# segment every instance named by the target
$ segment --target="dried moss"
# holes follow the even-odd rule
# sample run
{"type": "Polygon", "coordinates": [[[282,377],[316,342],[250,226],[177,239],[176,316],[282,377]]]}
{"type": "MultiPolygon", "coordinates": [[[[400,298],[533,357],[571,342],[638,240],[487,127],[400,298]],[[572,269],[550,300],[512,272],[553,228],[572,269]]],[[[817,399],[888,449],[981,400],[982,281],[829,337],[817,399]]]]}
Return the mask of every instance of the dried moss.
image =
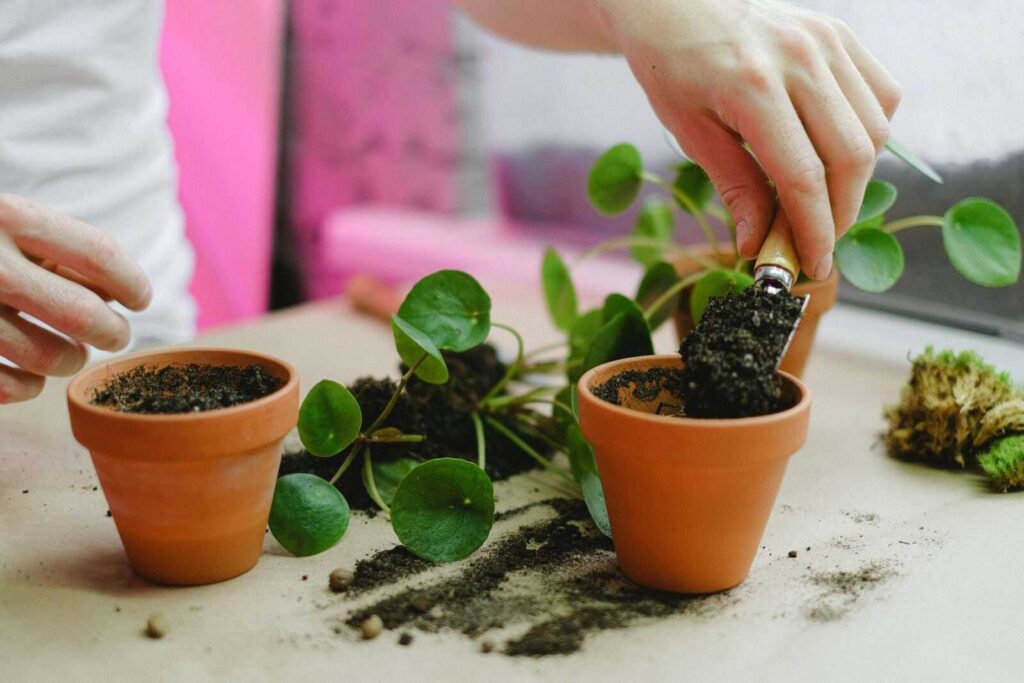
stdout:
{"type": "Polygon", "coordinates": [[[978,456],[979,465],[992,479],[995,485],[1005,492],[1024,489],[1024,434],[1016,434],[995,440],[985,451],[978,456]]]}
{"type": "Polygon", "coordinates": [[[999,372],[985,362],[975,353],[968,351],[957,354],[951,351],[936,353],[930,347],[913,361],[910,379],[902,391],[900,404],[887,407],[884,414],[889,427],[883,438],[890,454],[899,459],[921,461],[943,466],[965,466],[974,464],[977,451],[995,438],[1024,430],[1024,398],[1015,390],[1008,374],[999,372]]]}

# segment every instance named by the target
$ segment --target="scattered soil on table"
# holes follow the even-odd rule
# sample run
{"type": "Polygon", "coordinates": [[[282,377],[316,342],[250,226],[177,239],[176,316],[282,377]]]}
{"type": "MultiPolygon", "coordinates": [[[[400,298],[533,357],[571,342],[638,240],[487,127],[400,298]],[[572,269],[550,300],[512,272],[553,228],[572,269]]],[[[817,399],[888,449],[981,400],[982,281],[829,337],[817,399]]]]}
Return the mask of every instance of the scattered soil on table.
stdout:
{"type": "Polygon", "coordinates": [[[897,575],[896,571],[890,564],[879,561],[873,561],[862,565],[859,569],[816,573],[809,576],[810,583],[822,587],[822,593],[807,606],[807,618],[817,622],[832,622],[840,619],[850,612],[866,593],[897,575]]]}
{"type": "Polygon", "coordinates": [[[784,347],[801,314],[802,300],[787,293],[769,293],[753,285],[737,295],[729,294],[711,299],[697,327],[683,340],[680,351],[684,361],[684,407],[687,416],[706,418],[734,418],[774,413],[792,406],[792,399],[784,395],[783,386],[776,369],[784,347]]]}
{"type": "Polygon", "coordinates": [[[224,408],[260,399],[276,391],[283,384],[281,379],[267,373],[261,366],[255,365],[244,367],[226,365],[183,364],[158,367],[142,366],[114,375],[95,391],[91,404],[111,408],[120,412],[152,414],[172,414],[198,412],[224,408]]]}
{"type": "MultiPolygon", "coordinates": [[[[699,617],[721,613],[738,600],[727,593],[695,597],[670,594],[643,588],[627,580],[617,568],[610,541],[593,526],[583,502],[553,498],[512,511],[512,516],[540,506],[552,509],[556,517],[523,526],[503,536],[459,567],[459,571],[426,584],[402,589],[368,605],[351,610],[343,623],[356,633],[371,615],[379,615],[386,630],[417,630],[429,633],[452,631],[483,642],[494,641],[494,648],[510,656],[566,655],[580,650],[589,634],[611,629],[620,629],[642,620],[684,615],[699,617]]],[[[365,591],[380,587],[407,585],[406,579],[426,568],[409,559],[408,554],[391,548],[357,565],[354,585],[365,591]]]]}
{"type": "Polygon", "coordinates": [[[643,370],[626,370],[612,377],[603,383],[591,388],[592,393],[599,398],[615,405],[621,405],[630,398],[639,402],[648,402],[654,400],[665,390],[675,401],[664,403],[655,411],[659,414],[680,414],[683,406],[683,373],[680,369],[661,367],[653,367],[643,370]]]}
{"type": "MultiPolygon", "coordinates": [[[[372,449],[375,461],[384,462],[402,457],[410,457],[421,461],[441,457],[454,457],[476,461],[477,446],[473,423],[470,416],[479,400],[503,377],[506,367],[498,358],[494,347],[484,344],[462,353],[443,352],[451,377],[445,385],[434,385],[412,378],[392,413],[382,426],[399,428],[403,433],[424,435],[427,439],[421,443],[377,445],[372,449]]],[[[485,425],[487,449],[487,472],[495,482],[534,467],[535,463],[504,436],[485,425]]],[[[365,429],[385,407],[397,384],[390,379],[364,377],[355,381],[349,388],[361,406],[365,429]]],[[[329,478],[336,470],[347,450],[332,458],[319,458],[302,451],[284,454],[279,475],[306,472],[329,478]]],[[[367,510],[377,509],[362,485],[361,467],[351,467],[336,484],[353,508],[367,510]]],[[[543,455],[551,451],[544,441],[510,421],[505,424],[543,455]]],[[[541,430],[550,428],[550,418],[528,410],[529,419],[536,420],[541,430]]]]}

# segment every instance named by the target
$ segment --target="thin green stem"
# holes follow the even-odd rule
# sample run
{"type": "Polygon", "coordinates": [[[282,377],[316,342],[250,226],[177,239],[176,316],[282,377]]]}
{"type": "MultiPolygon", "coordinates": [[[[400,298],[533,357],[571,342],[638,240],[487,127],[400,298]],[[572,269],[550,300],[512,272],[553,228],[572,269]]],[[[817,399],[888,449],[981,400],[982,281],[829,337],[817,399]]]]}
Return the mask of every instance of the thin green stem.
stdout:
{"type": "Polygon", "coordinates": [[[506,331],[510,333],[515,337],[517,344],[517,356],[515,361],[507,367],[505,374],[499,382],[493,386],[489,392],[484,397],[481,401],[486,401],[500,392],[516,374],[523,360],[524,354],[524,342],[522,336],[513,328],[502,323],[492,322],[492,326],[506,331]]]}
{"type": "Polygon", "coordinates": [[[424,353],[407,371],[402,377],[400,381],[385,407],[371,425],[364,433],[372,434],[379,428],[391,413],[394,409],[403,391],[411,378],[420,365],[428,358],[428,354],[424,353]]]}
{"type": "Polygon", "coordinates": [[[541,427],[525,419],[524,416],[517,415],[517,421],[522,429],[526,430],[532,437],[543,441],[555,451],[560,452],[565,450],[565,446],[543,432],[541,427]]]}
{"type": "Polygon", "coordinates": [[[569,473],[557,467],[549,460],[539,453],[517,435],[500,422],[490,417],[485,418],[490,426],[510,440],[515,445],[541,465],[544,469],[554,473],[564,478],[573,483],[575,483],[569,473]]]}
{"type": "Polygon", "coordinates": [[[478,458],[478,465],[481,469],[485,469],[486,461],[486,445],[483,424],[479,414],[473,411],[471,418],[473,422],[476,435],[478,458]]]}
{"type": "Polygon", "coordinates": [[[427,438],[422,435],[403,434],[399,436],[359,436],[357,439],[358,442],[368,444],[386,444],[409,443],[417,443],[422,442],[427,438]]]}
{"type": "Polygon", "coordinates": [[[329,481],[330,484],[334,485],[341,477],[351,464],[362,449],[362,444],[356,443],[351,449],[349,454],[329,481]]]}
{"type": "Polygon", "coordinates": [[[659,248],[674,255],[678,255],[687,260],[704,267],[716,267],[716,261],[703,256],[688,248],[667,241],[650,238],[628,236],[609,240],[598,244],[583,253],[574,260],[573,267],[578,267],[585,262],[601,254],[613,251],[637,246],[659,248]]]}
{"type": "Polygon", "coordinates": [[[666,190],[681,203],[682,203],[694,218],[711,246],[719,261],[724,264],[723,255],[717,237],[704,212],[688,196],[673,185],[654,173],[643,171],[641,177],[645,180],[660,186],[666,190]]]}
{"type": "Polygon", "coordinates": [[[377,488],[373,471],[371,453],[368,447],[364,453],[364,458],[363,471],[368,493],[372,500],[386,513],[390,515],[390,507],[383,501],[377,488]]]}
{"type": "Polygon", "coordinates": [[[574,418],[571,408],[564,403],[555,399],[539,398],[531,398],[520,402],[516,405],[546,404],[561,410],[567,415],[574,418]]]}
{"type": "Polygon", "coordinates": [[[655,313],[682,291],[697,282],[700,278],[704,276],[706,272],[699,272],[690,275],[676,283],[655,300],[644,312],[644,316],[649,320],[653,317],[655,313]]]}
{"type": "Polygon", "coordinates": [[[524,354],[523,359],[525,361],[532,358],[547,352],[559,349],[567,345],[569,340],[563,339],[537,347],[524,354]]]}
{"type": "Polygon", "coordinates": [[[909,228],[916,227],[942,227],[944,224],[944,218],[937,216],[919,215],[905,218],[894,221],[883,226],[883,229],[890,234],[909,228]]]}

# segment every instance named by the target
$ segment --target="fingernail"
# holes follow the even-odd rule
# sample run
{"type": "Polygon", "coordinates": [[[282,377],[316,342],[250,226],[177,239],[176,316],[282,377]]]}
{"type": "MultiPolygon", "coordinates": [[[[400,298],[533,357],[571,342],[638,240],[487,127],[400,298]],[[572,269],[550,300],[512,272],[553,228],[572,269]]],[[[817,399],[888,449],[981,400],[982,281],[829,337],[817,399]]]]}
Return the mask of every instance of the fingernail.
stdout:
{"type": "Polygon", "coordinates": [[[818,260],[814,267],[813,276],[817,281],[825,280],[830,275],[832,267],[833,257],[831,253],[829,253],[818,260]]]}
{"type": "Polygon", "coordinates": [[[741,255],[749,251],[750,232],[750,226],[746,219],[741,219],[737,221],[735,229],[737,248],[741,255]]]}

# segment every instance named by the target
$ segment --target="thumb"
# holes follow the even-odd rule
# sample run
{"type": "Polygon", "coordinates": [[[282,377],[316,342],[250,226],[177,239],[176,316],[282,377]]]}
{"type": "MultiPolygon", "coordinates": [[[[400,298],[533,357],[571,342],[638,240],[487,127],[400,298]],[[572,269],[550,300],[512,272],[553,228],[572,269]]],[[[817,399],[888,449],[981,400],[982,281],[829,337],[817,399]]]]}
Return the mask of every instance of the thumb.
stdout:
{"type": "Polygon", "coordinates": [[[679,121],[675,134],[686,154],[705,170],[718,191],[726,208],[736,223],[737,250],[742,258],[755,258],[768,232],[776,206],[775,195],[766,175],[758,163],[742,144],[740,139],[716,118],[708,114],[702,114],[679,121]]]}

